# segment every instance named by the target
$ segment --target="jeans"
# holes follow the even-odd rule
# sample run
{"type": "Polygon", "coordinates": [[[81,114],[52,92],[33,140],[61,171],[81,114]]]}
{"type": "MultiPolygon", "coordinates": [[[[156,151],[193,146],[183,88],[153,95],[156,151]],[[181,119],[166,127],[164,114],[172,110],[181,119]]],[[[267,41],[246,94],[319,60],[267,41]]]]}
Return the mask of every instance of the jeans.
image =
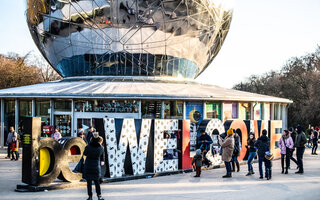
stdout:
{"type": "Polygon", "coordinates": [[[315,154],[318,147],[318,141],[313,141],[312,154],[315,154]]]}
{"type": "Polygon", "coordinates": [[[304,171],[303,166],[303,156],[305,149],[305,147],[297,147],[297,153],[296,151],[297,160],[299,168],[299,172],[303,172],[304,171]]]}
{"type": "Polygon", "coordinates": [[[236,155],[237,156],[233,156],[231,162],[238,163],[239,163],[237,159],[238,156],[236,155]]]}
{"type": "MultiPolygon", "coordinates": [[[[294,151],[290,151],[289,154],[290,152],[289,156],[290,160],[292,160],[298,167],[298,162],[297,161],[293,156],[294,151]]],[[[290,167],[290,163],[289,161],[289,166],[287,167],[290,167]]]]}
{"type": "Polygon", "coordinates": [[[227,169],[227,175],[231,175],[232,174],[231,163],[230,162],[226,162],[225,160],[226,171],[227,169]]]}
{"type": "Polygon", "coordinates": [[[262,156],[258,156],[259,167],[259,171],[260,177],[263,177],[263,166],[262,166],[264,161],[264,157],[262,156]]]}
{"type": "MultiPolygon", "coordinates": [[[[101,190],[99,180],[93,180],[94,181],[96,190],[97,196],[100,196],[101,194],[101,190]]],[[[88,196],[92,197],[92,180],[88,180],[87,181],[87,186],[88,196]]]]}
{"type": "Polygon", "coordinates": [[[249,172],[253,172],[252,162],[256,155],[256,152],[249,152],[248,161],[247,162],[248,166],[248,170],[249,172]]]}

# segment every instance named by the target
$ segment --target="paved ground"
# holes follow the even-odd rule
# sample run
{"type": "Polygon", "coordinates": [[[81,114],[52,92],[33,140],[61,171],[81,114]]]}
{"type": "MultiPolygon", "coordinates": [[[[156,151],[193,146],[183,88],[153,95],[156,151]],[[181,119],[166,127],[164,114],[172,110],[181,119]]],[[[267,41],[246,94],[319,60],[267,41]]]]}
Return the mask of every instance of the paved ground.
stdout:
{"type": "MultiPolygon", "coordinates": [[[[247,167],[242,165],[241,172],[233,174],[233,179],[222,179],[221,176],[225,174],[225,169],[219,169],[203,171],[201,178],[193,178],[194,173],[190,173],[130,181],[105,184],[102,185],[102,192],[105,199],[112,200],[118,199],[139,200],[143,199],[147,200],[196,199],[203,200],[216,199],[246,199],[244,200],[253,199],[287,199],[291,200],[304,199],[320,199],[320,156],[311,156],[309,149],[305,155],[305,175],[299,175],[294,174],[295,170],[290,170],[288,175],[284,175],[280,173],[280,160],[274,161],[273,174],[273,179],[270,181],[258,179],[258,175],[246,177],[247,167]]],[[[0,150],[0,199],[16,200],[31,199],[44,199],[48,200],[59,199],[86,199],[86,187],[72,188],[68,189],[34,193],[20,193],[14,192],[16,184],[20,184],[21,176],[21,161],[9,161],[4,159],[5,155],[3,150],[0,150]]],[[[258,165],[254,163],[254,168],[257,173],[258,165]]]]}

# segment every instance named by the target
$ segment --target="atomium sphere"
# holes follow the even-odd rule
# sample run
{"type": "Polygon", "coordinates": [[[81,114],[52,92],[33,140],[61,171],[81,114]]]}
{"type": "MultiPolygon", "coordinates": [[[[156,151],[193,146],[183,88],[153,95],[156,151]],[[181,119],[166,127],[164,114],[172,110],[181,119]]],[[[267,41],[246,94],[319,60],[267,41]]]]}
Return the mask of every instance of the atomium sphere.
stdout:
{"type": "Polygon", "coordinates": [[[185,78],[196,78],[211,62],[217,54],[221,47],[229,30],[232,17],[232,8],[226,5],[224,0],[102,0],[27,0],[27,20],[30,31],[35,42],[42,54],[58,73],[63,77],[80,76],[169,76],[185,78]]]}

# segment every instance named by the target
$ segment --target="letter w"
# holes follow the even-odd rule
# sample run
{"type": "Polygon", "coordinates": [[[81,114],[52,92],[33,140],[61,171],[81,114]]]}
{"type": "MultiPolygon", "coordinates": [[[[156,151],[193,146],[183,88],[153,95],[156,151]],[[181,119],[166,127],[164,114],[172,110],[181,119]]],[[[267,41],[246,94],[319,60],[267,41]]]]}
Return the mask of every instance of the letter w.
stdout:
{"type": "Polygon", "coordinates": [[[151,119],[143,119],[142,121],[140,135],[139,146],[138,146],[136,129],[135,126],[134,119],[123,119],[123,121],[120,138],[119,145],[117,145],[117,141],[115,125],[115,119],[111,118],[104,118],[105,133],[106,143],[107,148],[109,165],[110,175],[111,178],[117,177],[121,177],[124,173],[124,166],[127,148],[129,144],[131,159],[132,163],[133,175],[139,175],[145,173],[146,161],[148,145],[149,138],[151,125],[151,119]]]}

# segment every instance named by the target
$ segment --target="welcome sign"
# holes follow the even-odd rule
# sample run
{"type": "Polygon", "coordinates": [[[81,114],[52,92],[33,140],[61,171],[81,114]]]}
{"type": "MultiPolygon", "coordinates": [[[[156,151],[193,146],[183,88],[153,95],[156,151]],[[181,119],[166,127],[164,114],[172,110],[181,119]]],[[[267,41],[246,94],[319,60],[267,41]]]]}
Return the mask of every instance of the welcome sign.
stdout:
{"type": "MultiPolygon", "coordinates": [[[[95,119],[97,131],[104,139],[106,158],[106,166],[102,171],[104,177],[115,178],[131,175],[136,176],[148,173],[155,173],[170,172],[180,170],[191,169],[190,144],[190,120],[162,119],[120,119],[107,118],[103,119],[95,119]],[[170,133],[173,137],[166,137],[170,133]],[[168,154],[174,154],[169,157],[168,154]]],[[[28,166],[24,166],[22,170],[22,182],[32,185],[44,185],[49,184],[57,178],[70,182],[81,180],[81,175],[72,172],[69,166],[70,163],[74,163],[79,161],[85,147],[85,143],[79,138],[65,138],[58,142],[51,138],[40,139],[40,125],[35,125],[41,121],[35,118],[27,121],[32,128],[25,132],[26,138],[31,138],[31,142],[27,139],[28,143],[23,146],[30,149],[23,152],[23,163],[28,166]],[[30,159],[36,160],[30,163],[30,159]]],[[[230,128],[241,130],[241,142],[242,146],[239,160],[245,159],[247,153],[246,146],[249,132],[254,132],[257,138],[261,134],[263,129],[267,129],[269,134],[270,142],[270,148],[276,156],[279,156],[279,150],[277,147],[277,142],[281,136],[282,121],[240,120],[230,120],[223,122],[217,118],[210,120],[203,120],[200,125],[213,138],[214,142],[210,150],[207,155],[208,159],[215,165],[222,164],[221,156],[217,154],[212,154],[212,148],[216,148],[218,135],[223,133],[230,128]]]]}

